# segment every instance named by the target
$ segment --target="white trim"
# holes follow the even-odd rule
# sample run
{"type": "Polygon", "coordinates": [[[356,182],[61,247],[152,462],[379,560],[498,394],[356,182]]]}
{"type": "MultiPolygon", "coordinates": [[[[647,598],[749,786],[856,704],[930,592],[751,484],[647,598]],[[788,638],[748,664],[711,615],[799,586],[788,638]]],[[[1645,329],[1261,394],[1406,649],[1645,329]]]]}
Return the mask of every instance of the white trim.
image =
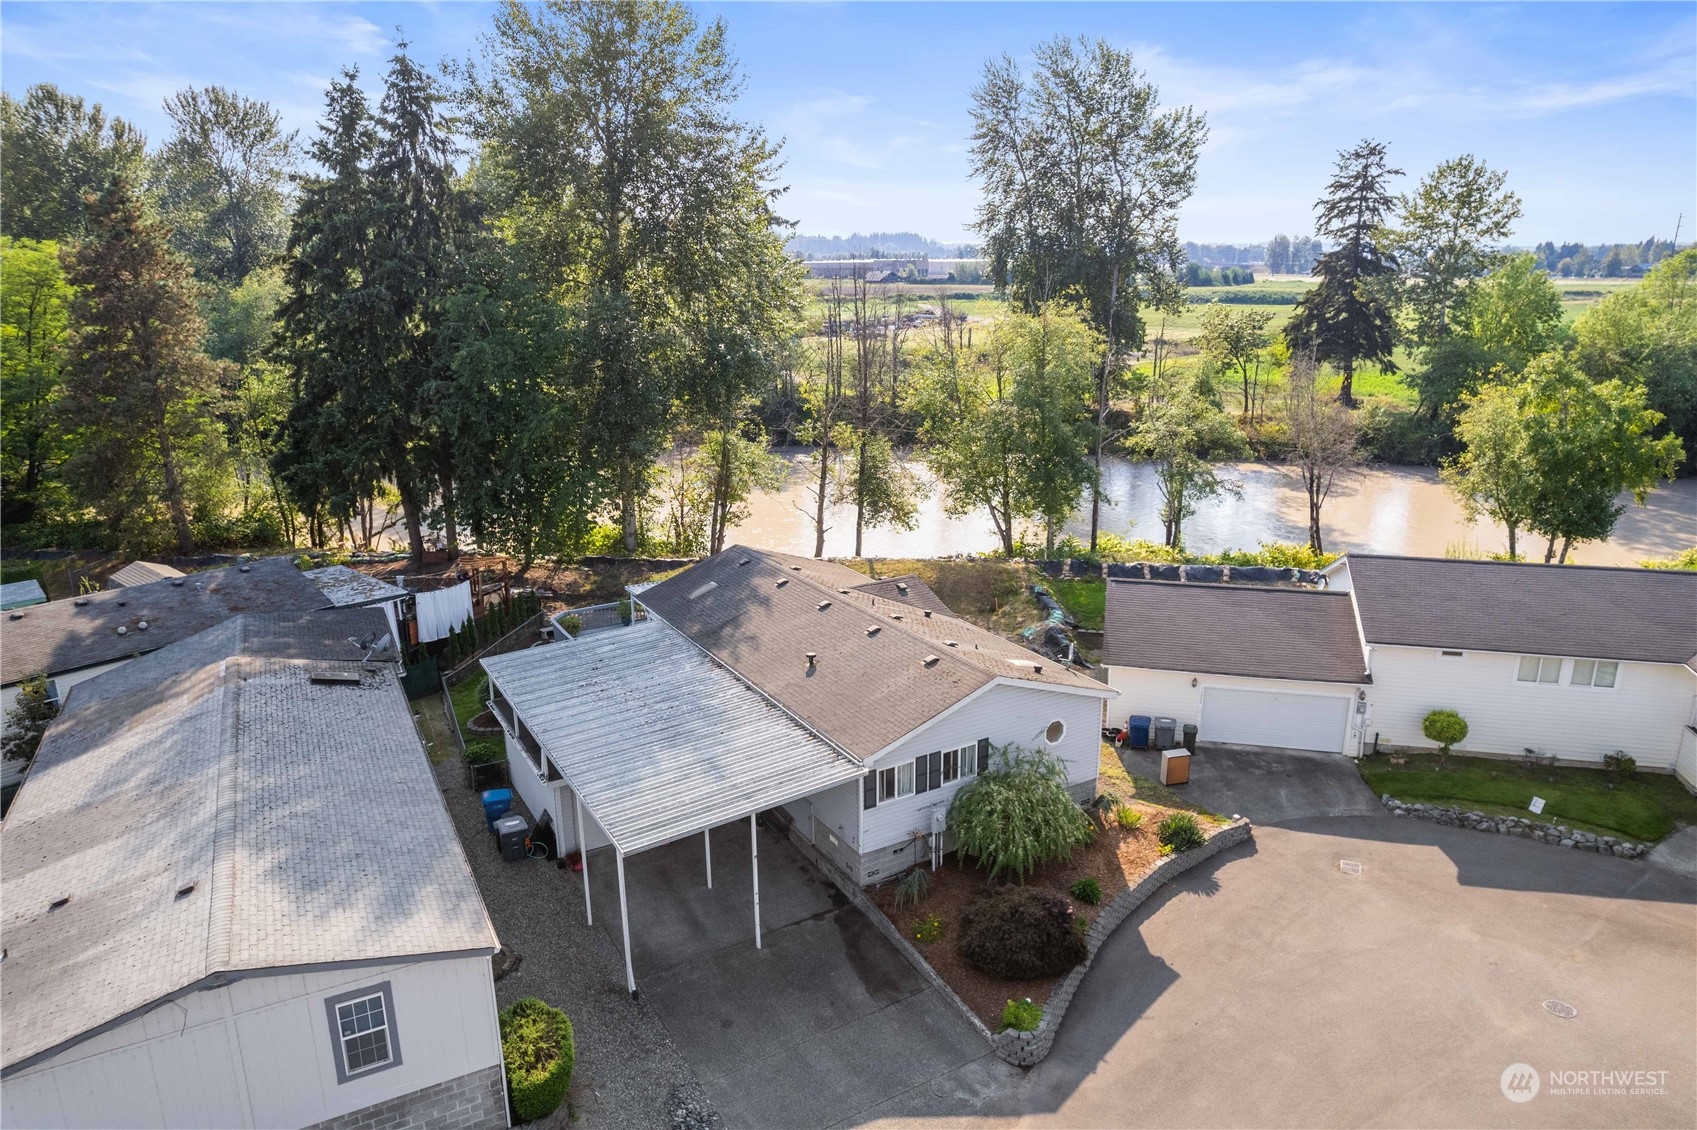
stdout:
{"type": "Polygon", "coordinates": [[[1095,698],[1105,701],[1120,696],[1117,689],[1104,684],[1100,693],[1086,688],[1061,686],[1002,676],[998,676],[991,681],[909,731],[862,761],[866,766],[873,767],[873,763],[888,754],[924,728],[950,717],[974,702],[992,689],[1004,686],[1072,694],[1095,698]]]}

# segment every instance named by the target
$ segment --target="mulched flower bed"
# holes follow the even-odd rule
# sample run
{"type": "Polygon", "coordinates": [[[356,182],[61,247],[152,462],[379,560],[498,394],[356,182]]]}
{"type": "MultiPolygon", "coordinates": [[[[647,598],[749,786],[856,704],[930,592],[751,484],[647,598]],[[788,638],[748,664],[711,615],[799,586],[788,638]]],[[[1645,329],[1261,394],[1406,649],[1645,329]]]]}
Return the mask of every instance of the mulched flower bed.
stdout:
{"type": "MultiPolygon", "coordinates": [[[[1041,1007],[1065,975],[1039,980],[1007,980],[986,974],[966,963],[955,950],[961,914],[990,881],[986,871],[952,852],[934,874],[929,894],[915,907],[895,907],[895,882],[887,882],[866,893],[992,1033],[1000,1029],[1005,1002],[1027,998],[1041,1007]],[[917,941],[915,928],[934,915],[943,921],[943,934],[932,942],[917,941]]],[[[1074,915],[1090,924],[1106,905],[1149,873],[1163,859],[1156,831],[1162,819],[1177,809],[1141,800],[1115,755],[1105,746],[1099,788],[1119,795],[1123,803],[1144,815],[1140,828],[1127,832],[1110,818],[1108,829],[1098,828],[1094,841],[1070,859],[1042,867],[1025,880],[1026,884],[1059,893],[1071,902],[1074,915]],[[1070,886],[1088,876],[1099,883],[1102,897],[1097,905],[1086,904],[1071,895],[1070,886]]],[[[1222,825],[1216,819],[1198,814],[1198,823],[1210,835],[1222,825]]]]}

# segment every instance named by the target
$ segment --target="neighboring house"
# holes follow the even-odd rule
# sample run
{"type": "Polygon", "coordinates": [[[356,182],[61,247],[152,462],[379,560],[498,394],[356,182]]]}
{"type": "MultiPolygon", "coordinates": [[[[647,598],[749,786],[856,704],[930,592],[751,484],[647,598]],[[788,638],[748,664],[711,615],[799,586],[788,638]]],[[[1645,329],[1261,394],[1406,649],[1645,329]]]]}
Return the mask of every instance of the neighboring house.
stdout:
{"type": "Polygon", "coordinates": [[[1361,754],[1367,749],[1431,749],[1420,723],[1432,709],[1456,709],[1470,725],[1460,751],[1518,756],[1528,749],[1573,762],[1594,764],[1616,749],[1631,754],[1642,768],[1675,771],[1690,788],[1697,784],[1697,572],[1349,555],[1323,571],[1327,592],[1112,581],[1108,584],[1105,650],[1125,714],[1164,714],[1201,725],[1200,739],[1361,754]],[[1286,696],[1281,704],[1262,699],[1266,723],[1256,721],[1254,700],[1210,691],[1224,676],[1266,680],[1260,691],[1286,696]],[[1334,734],[1339,691],[1354,694],[1356,715],[1340,742],[1306,735],[1334,734]],[[1346,638],[1338,609],[1347,598],[1351,631],[1346,638]],[[1207,613],[1193,622],[1184,613],[1206,607],[1207,613]]]}
{"type": "Polygon", "coordinates": [[[733,546],[632,597],[647,614],[635,624],[484,660],[496,710],[506,724],[514,785],[534,814],[549,813],[566,851],[577,844],[574,801],[582,799],[588,847],[611,842],[626,854],[767,808],[782,807],[798,830],[857,883],[874,883],[925,857],[955,791],[990,763],[992,746],[1046,747],[1066,764],[1072,793],[1082,802],[1095,794],[1103,701],[1115,692],[1092,678],[955,617],[917,576],[875,581],[835,563],[733,546]],[[639,837],[605,826],[629,814],[601,810],[610,789],[626,804],[648,807],[662,827],[639,837]]]}
{"type": "Polygon", "coordinates": [[[183,572],[167,565],[144,561],[134,561],[117,570],[108,577],[106,587],[110,589],[133,587],[186,576],[183,572]]]}
{"type": "Polygon", "coordinates": [[[111,589],[7,612],[0,619],[0,706],[11,707],[20,681],[34,674],[47,674],[61,697],[74,685],[150,651],[188,637],[244,612],[307,611],[330,606],[331,600],[287,558],[277,557],[126,588],[111,589]]]}
{"type": "Polygon", "coordinates": [[[42,742],[35,766],[0,832],[0,943],[3,947],[0,1109],[9,1127],[505,1127],[507,1112],[490,957],[499,945],[414,725],[392,651],[370,656],[349,642],[385,628],[376,610],[238,616],[78,686],[42,742]]]}
{"type": "Polygon", "coordinates": [[[377,607],[385,614],[396,642],[404,642],[405,638],[401,633],[401,625],[415,619],[414,595],[410,591],[344,565],[332,565],[304,571],[305,575],[321,590],[335,607],[377,607]]]}
{"type": "Polygon", "coordinates": [[[39,581],[31,578],[0,585],[0,611],[32,606],[47,602],[47,597],[39,581]]]}

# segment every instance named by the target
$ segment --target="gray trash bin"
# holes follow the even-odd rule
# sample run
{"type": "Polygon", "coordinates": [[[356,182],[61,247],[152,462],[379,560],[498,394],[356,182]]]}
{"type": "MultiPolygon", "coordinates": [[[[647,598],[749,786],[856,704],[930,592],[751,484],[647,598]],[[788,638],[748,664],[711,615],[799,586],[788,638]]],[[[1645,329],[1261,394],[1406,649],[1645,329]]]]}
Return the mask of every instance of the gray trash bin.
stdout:
{"type": "Polygon", "coordinates": [[[1176,745],[1177,724],[1175,719],[1170,717],[1156,717],[1153,721],[1152,743],[1156,749],[1169,749],[1176,745]]]}
{"type": "Polygon", "coordinates": [[[1182,745],[1193,755],[1196,751],[1198,728],[1197,724],[1185,724],[1182,728],[1182,745]]]}
{"type": "Polygon", "coordinates": [[[528,835],[530,827],[527,819],[522,815],[515,813],[501,817],[494,822],[493,830],[499,852],[503,860],[511,861],[524,859],[526,855],[525,841],[528,835]]]}

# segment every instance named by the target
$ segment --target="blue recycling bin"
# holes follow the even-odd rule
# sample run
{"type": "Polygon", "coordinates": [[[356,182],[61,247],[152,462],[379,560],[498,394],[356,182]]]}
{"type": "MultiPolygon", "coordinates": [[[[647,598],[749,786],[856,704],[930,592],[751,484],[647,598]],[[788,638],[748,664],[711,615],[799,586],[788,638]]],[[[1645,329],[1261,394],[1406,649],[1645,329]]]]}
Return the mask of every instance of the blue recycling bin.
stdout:
{"type": "Polygon", "coordinates": [[[1152,721],[1150,716],[1133,715],[1128,720],[1128,743],[1131,747],[1139,749],[1148,748],[1152,721]]]}
{"type": "Polygon", "coordinates": [[[495,822],[512,808],[513,794],[511,790],[502,788],[487,790],[481,793],[481,801],[489,829],[493,832],[495,822]]]}

